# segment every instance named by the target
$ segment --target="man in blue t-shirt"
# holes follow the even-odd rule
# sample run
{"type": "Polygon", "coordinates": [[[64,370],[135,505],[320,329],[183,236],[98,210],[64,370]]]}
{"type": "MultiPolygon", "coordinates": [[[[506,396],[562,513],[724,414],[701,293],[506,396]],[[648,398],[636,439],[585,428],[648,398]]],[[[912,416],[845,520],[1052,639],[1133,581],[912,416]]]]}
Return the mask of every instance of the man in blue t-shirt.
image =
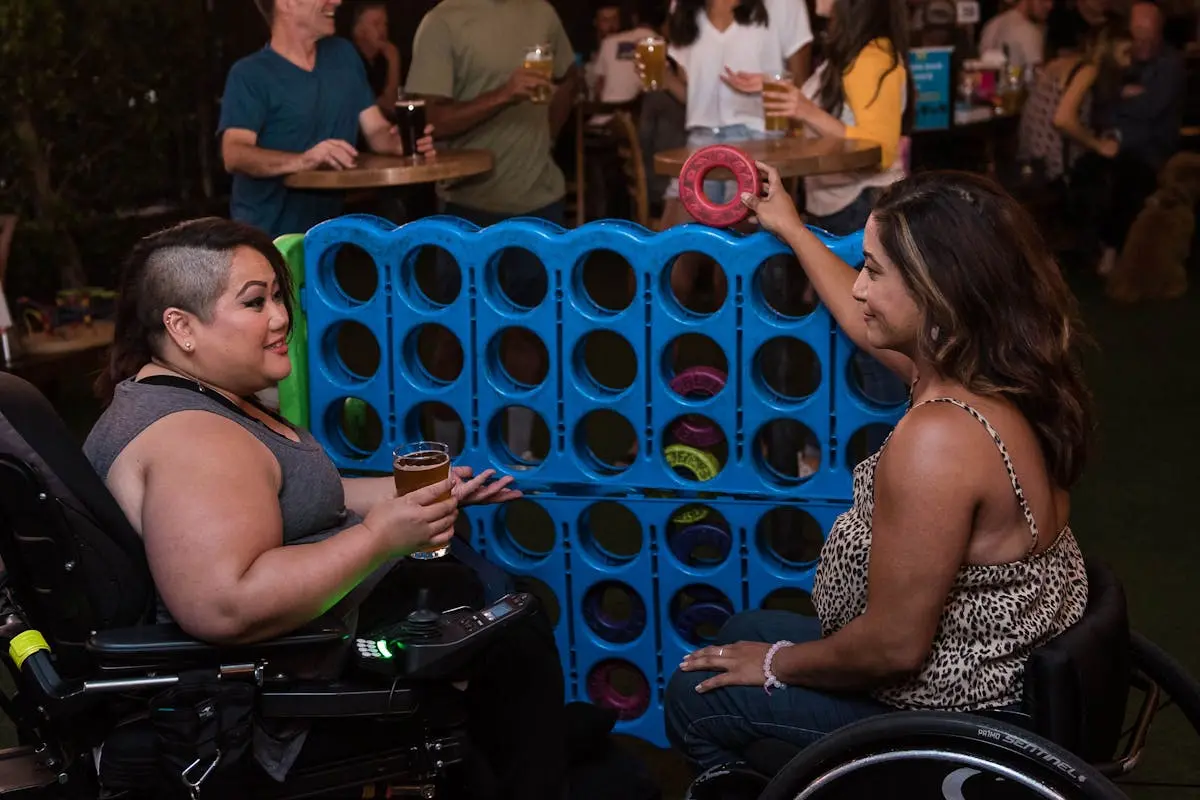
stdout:
{"type": "MultiPolygon", "coordinates": [[[[334,12],[340,2],[333,0],[255,0],[271,27],[271,42],[261,50],[236,62],[228,74],[218,129],[225,169],[233,175],[231,214],[234,219],[254,225],[273,236],[304,231],[341,213],[344,201],[342,192],[293,190],[284,186],[284,175],[317,168],[344,169],[354,167],[358,154],[352,143],[361,135],[373,152],[403,154],[400,138],[377,104],[360,57],[351,42],[334,37],[334,12]]],[[[418,143],[418,152],[433,155],[431,125],[418,143]]]]}

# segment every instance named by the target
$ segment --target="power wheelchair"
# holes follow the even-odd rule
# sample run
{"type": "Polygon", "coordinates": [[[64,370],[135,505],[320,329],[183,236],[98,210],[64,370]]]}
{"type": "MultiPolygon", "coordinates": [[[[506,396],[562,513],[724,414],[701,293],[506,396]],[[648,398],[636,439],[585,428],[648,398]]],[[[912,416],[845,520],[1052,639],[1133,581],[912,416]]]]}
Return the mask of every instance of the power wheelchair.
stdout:
{"type": "Polygon", "coordinates": [[[140,540],[48,401],[24,380],[0,371],[0,642],[15,690],[0,695],[0,709],[17,727],[19,746],[0,753],[0,794],[15,797],[264,797],[487,797],[492,787],[486,762],[470,747],[462,693],[451,686],[460,667],[513,621],[536,612],[536,600],[526,593],[506,593],[482,609],[430,610],[422,603],[392,630],[356,634],[329,614],[288,635],[255,645],[217,648],[193,639],[173,624],[155,624],[156,598],[140,540]],[[299,723],[322,742],[277,781],[254,761],[260,743],[299,723]],[[338,754],[323,760],[316,751],[330,745],[338,754]]]}

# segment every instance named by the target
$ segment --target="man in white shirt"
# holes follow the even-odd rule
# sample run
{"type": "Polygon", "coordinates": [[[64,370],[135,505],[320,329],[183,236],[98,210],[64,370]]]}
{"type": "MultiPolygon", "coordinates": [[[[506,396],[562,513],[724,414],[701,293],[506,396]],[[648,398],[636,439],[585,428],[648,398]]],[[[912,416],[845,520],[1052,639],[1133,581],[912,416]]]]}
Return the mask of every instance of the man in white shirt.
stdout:
{"type": "Polygon", "coordinates": [[[1053,0],[1019,0],[1010,9],[992,18],[983,28],[979,48],[981,54],[994,50],[1007,52],[1009,65],[1028,70],[1044,62],[1044,26],[1053,6],[1053,0]]]}

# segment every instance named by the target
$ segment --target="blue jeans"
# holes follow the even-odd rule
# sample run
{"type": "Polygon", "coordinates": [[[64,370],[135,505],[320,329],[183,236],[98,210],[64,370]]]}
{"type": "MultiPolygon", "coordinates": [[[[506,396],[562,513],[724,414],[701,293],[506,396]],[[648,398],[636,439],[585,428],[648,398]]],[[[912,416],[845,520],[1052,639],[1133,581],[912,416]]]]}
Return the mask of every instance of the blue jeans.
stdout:
{"type": "MultiPolygon", "coordinates": [[[[717,128],[693,128],[688,131],[687,146],[697,148],[722,143],[773,138],[781,135],[759,131],[742,124],[738,124],[717,128]]],[[[705,194],[714,204],[722,205],[733,201],[737,185],[735,181],[705,180],[703,188],[705,194]]],[[[664,193],[664,199],[679,199],[679,187],[678,178],[673,178],[664,193]]]]}
{"type": "MultiPolygon", "coordinates": [[[[860,719],[888,712],[891,708],[864,695],[827,693],[796,686],[766,694],[762,687],[725,687],[702,694],[695,692],[695,686],[715,673],[677,671],[668,683],[664,704],[668,738],[700,770],[742,760],[742,752],[753,742],[770,737],[804,747],[823,736],[860,719]]],[[[821,635],[818,619],[784,611],[757,610],[737,614],[728,621],[716,638],[715,644],[728,644],[740,641],[774,642],[783,639],[795,642],[814,641],[821,635]]]]}

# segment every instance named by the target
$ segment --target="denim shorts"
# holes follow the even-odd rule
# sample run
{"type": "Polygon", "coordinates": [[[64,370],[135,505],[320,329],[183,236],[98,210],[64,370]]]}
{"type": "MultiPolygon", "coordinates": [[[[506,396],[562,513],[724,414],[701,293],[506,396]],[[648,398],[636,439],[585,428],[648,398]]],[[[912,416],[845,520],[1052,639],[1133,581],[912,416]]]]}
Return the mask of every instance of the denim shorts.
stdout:
{"type": "MultiPolygon", "coordinates": [[[[769,133],[753,129],[743,124],[738,124],[717,128],[693,128],[688,131],[687,145],[693,149],[721,143],[772,138],[779,137],[779,133],[769,133]]],[[[737,185],[735,181],[704,180],[704,189],[706,196],[714,203],[720,205],[731,202],[735,196],[737,185]]],[[[679,199],[679,178],[673,178],[664,193],[664,200],[679,199]]]]}

